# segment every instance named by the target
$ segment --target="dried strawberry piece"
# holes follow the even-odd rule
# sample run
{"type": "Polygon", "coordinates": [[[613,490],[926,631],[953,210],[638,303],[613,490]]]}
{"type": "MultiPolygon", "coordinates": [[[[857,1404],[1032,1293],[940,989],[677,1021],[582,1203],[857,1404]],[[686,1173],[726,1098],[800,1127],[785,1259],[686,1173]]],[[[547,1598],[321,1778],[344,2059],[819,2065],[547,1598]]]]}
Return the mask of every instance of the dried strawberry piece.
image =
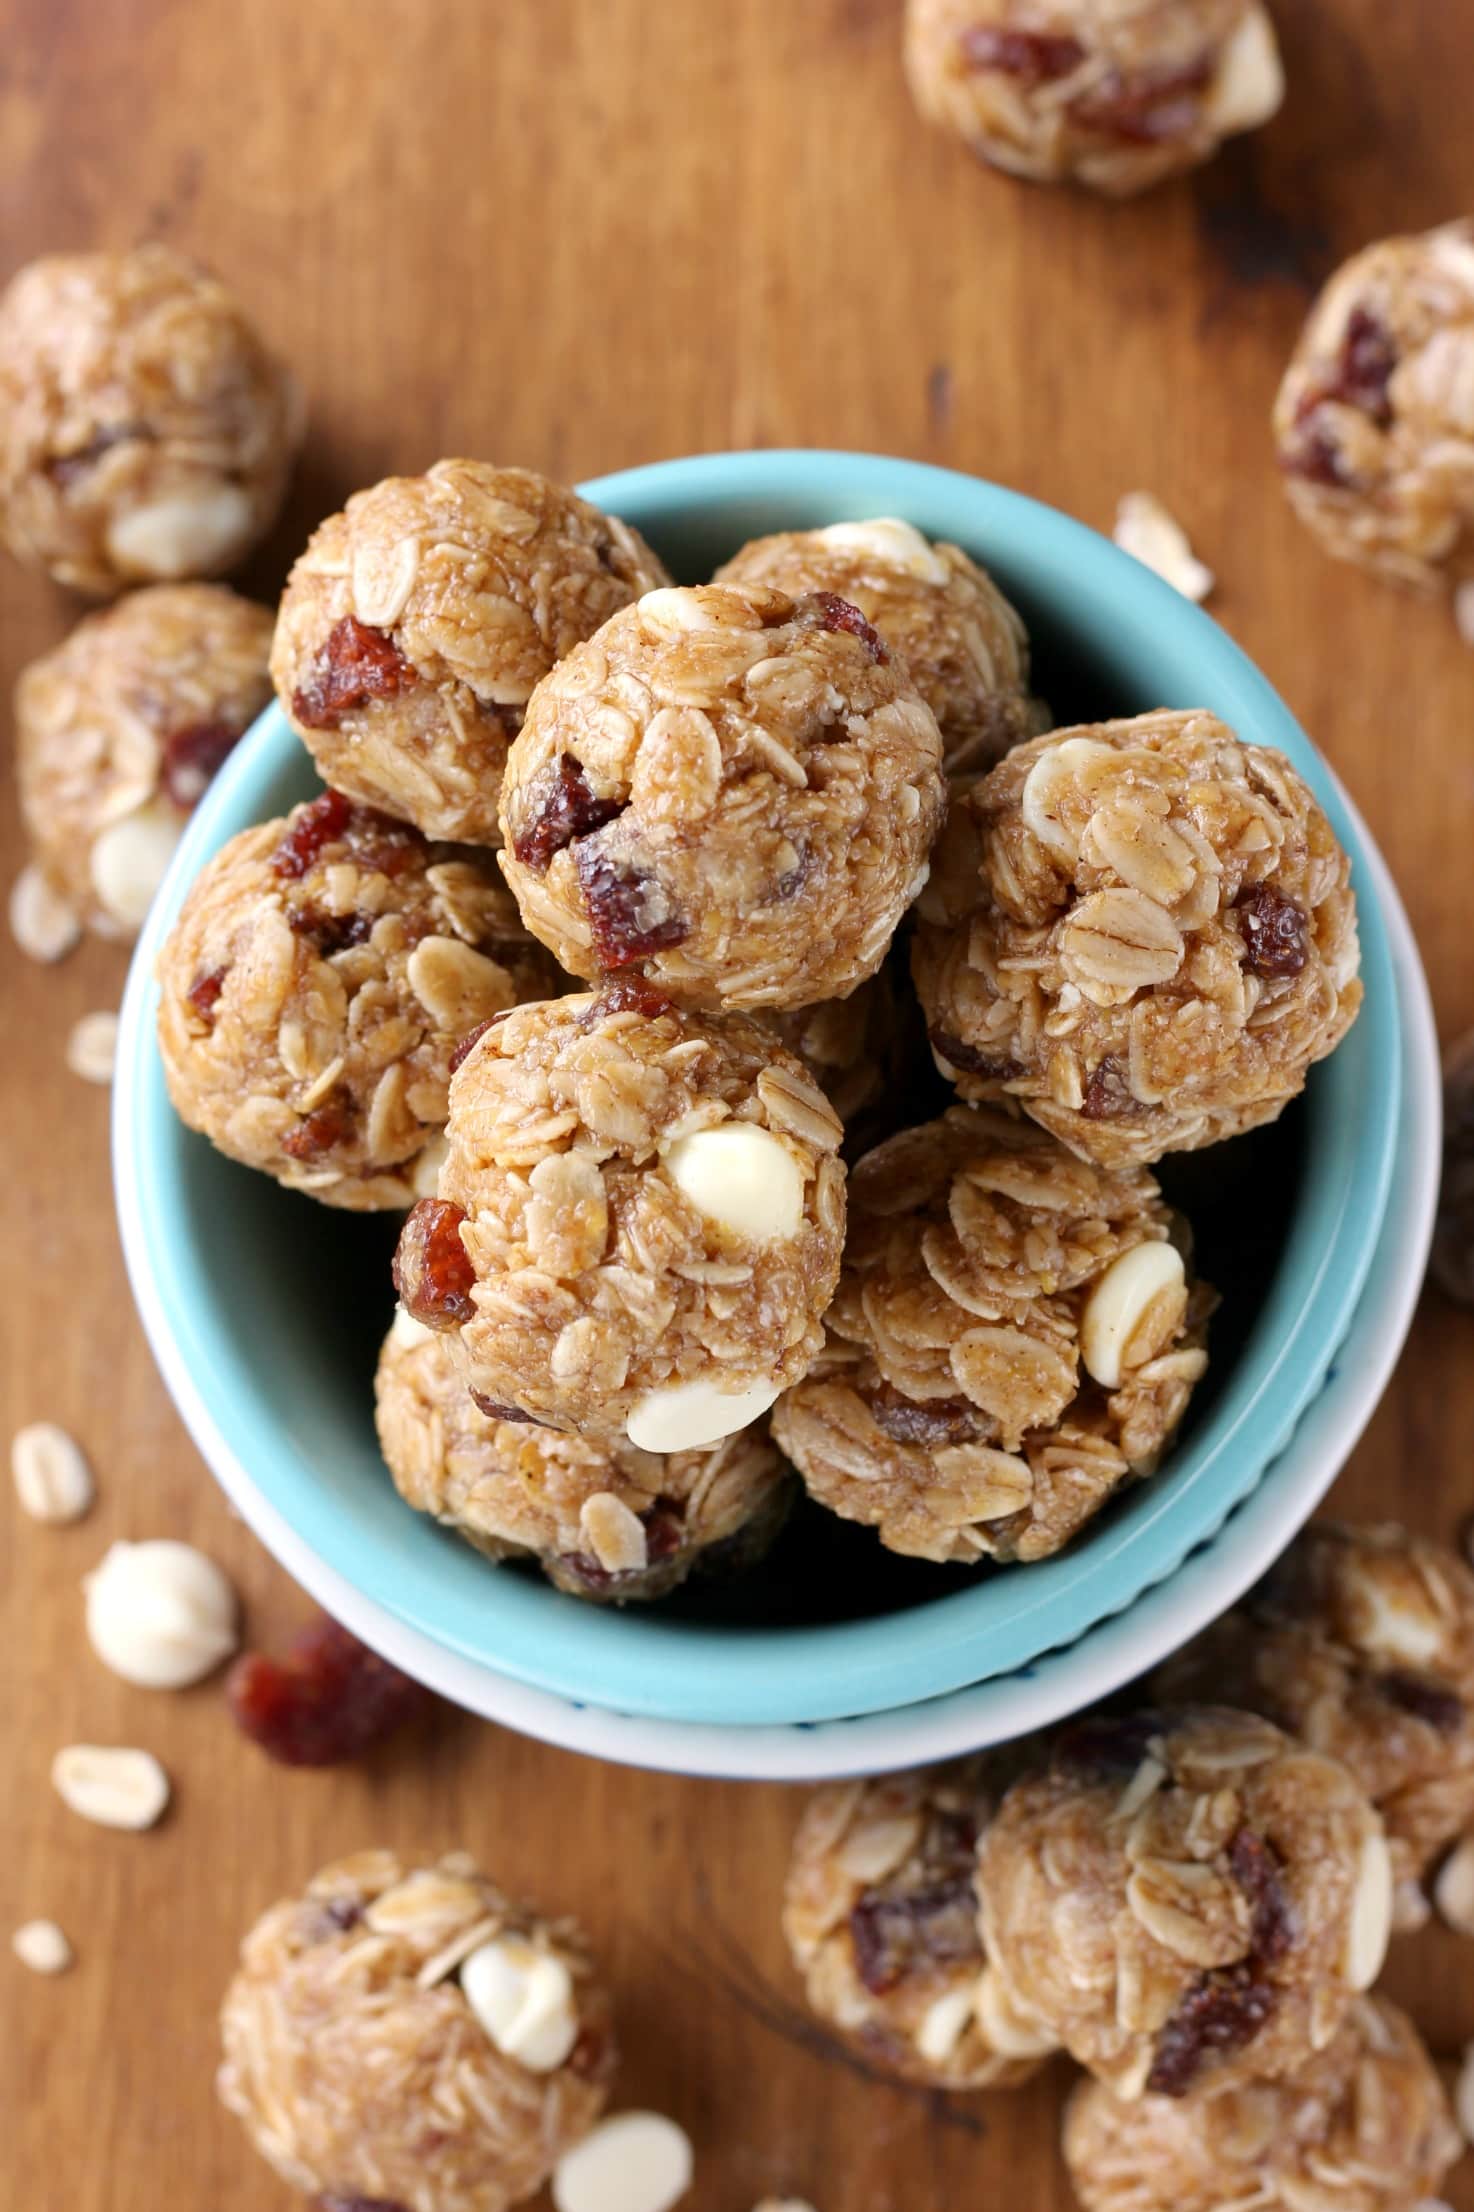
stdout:
{"type": "Polygon", "coordinates": [[[934,1052],[956,1070],[993,1080],[1005,1080],[1016,1076],[1022,1072],[1020,1064],[1010,1057],[991,1055],[973,1047],[938,1025],[928,1029],[928,1038],[934,1052]]]}
{"type": "Polygon", "coordinates": [[[478,1024],[464,1037],[458,1041],[451,1053],[448,1064],[449,1073],[454,1076],[489,1029],[502,1020],[514,1009],[509,1008],[478,1024]]]}
{"type": "Polygon", "coordinates": [[[1154,2061],[1145,2086],[1150,2092],[1175,2097],[1187,2093],[1209,2053],[1226,2056],[1245,2048],[1267,2024],[1279,2002],[1276,1988],[1255,1979],[1246,1967],[1202,1976],[1182,1998],[1157,2038],[1154,2061]]]}
{"type": "Polygon", "coordinates": [[[320,797],[296,810],[286,833],[275,848],[271,864],[275,875],[290,880],[297,880],[306,875],[328,845],[340,841],[345,834],[355,811],[345,794],[329,788],[320,797]]]}
{"type": "Polygon", "coordinates": [[[801,619],[811,617],[814,625],[828,632],[852,635],[864,645],[871,659],[877,663],[887,663],[891,656],[881,637],[859,608],[833,592],[821,591],[805,595],[798,603],[801,619]]]}
{"type": "Polygon", "coordinates": [[[293,1131],[282,1138],[281,1149],[287,1157],[300,1162],[310,1162],[320,1158],[347,1137],[352,1127],[352,1115],[346,1101],[329,1099],[326,1103],[304,1116],[293,1131]]]}
{"type": "Polygon", "coordinates": [[[1389,330],[1374,314],[1359,306],[1350,314],[1342,344],[1335,382],[1324,390],[1322,397],[1334,399],[1359,409],[1380,427],[1386,427],[1393,421],[1389,387],[1398,359],[1397,347],[1389,330]]]}
{"type": "Polygon", "coordinates": [[[1174,68],[1111,73],[1099,84],[1070,103],[1068,111],[1076,125],[1130,142],[1155,145],[1186,135],[1198,124],[1202,96],[1214,73],[1213,57],[1206,54],[1194,62],[1174,68]]]}
{"type": "Polygon", "coordinates": [[[225,1682],[227,1699],[236,1724],[274,1760],[292,1766],[327,1766],[356,1757],[402,1725],[427,1714],[434,1700],[429,1692],[365,1646],[339,1623],[324,1614],[295,1637],[282,1659],[249,1652],[235,1662],[225,1682]]]}
{"type": "Polygon", "coordinates": [[[346,615],[334,625],[317,657],[306,682],[292,693],[292,715],[309,729],[334,729],[346,714],[372,700],[396,696],[417,680],[414,668],[387,633],[346,615]]]}
{"type": "Polygon", "coordinates": [[[185,995],[187,1002],[206,1023],[212,1026],[216,1009],[228,971],[224,967],[202,972],[196,976],[185,995]]]}
{"type": "Polygon", "coordinates": [[[1285,1957],[1299,1935],[1298,1923],[1283,1882],[1281,1859],[1270,1843],[1249,1828],[1241,1828],[1232,1836],[1228,1851],[1229,1868],[1236,1882],[1250,1902],[1252,1913],[1250,1939],[1252,1957],[1256,1965],[1271,1964],[1285,1957]]]}
{"type": "Polygon", "coordinates": [[[428,1198],[419,1200],[405,1219],[391,1269],[395,1288],[407,1311],[424,1325],[443,1332],[454,1328],[475,1314],[471,1295],[476,1273],[458,1231],[466,1216],[461,1208],[445,1200],[428,1198]]]}
{"type": "Polygon", "coordinates": [[[1125,1117],[1137,1111],[1138,1103],[1131,1091],[1118,1062],[1107,1055],[1097,1065],[1086,1084],[1081,1107],[1082,1117],[1088,1120],[1105,1120],[1125,1117]]]}
{"type": "Polygon", "coordinates": [[[468,1392],[476,1407],[486,1418],[498,1421],[545,1427],[549,1425],[521,1408],[496,1400],[472,1388],[468,1392]]]}
{"type": "Polygon", "coordinates": [[[190,724],[172,733],[164,744],[160,774],[163,789],[173,804],[185,812],[192,810],[242,734],[239,728],[221,719],[190,724]]]}
{"type": "Polygon", "coordinates": [[[620,975],[602,987],[594,1005],[585,1019],[590,1025],[612,1013],[636,1011],[652,1021],[674,1011],[674,1002],[669,995],[643,977],[637,975],[620,975]]]}
{"type": "Polygon", "coordinates": [[[1035,86],[1067,75],[1085,59],[1085,48],[1074,36],[1009,29],[981,23],[964,28],[960,36],[961,53],[968,67],[974,70],[994,70],[1019,78],[1024,85],[1035,86]]]}
{"type": "Polygon", "coordinates": [[[594,954],[604,970],[620,969],[657,951],[679,944],[689,935],[689,925],[680,914],[668,910],[665,890],[654,878],[616,862],[588,842],[575,845],[575,863],[588,917],[594,954]]]}
{"type": "Polygon", "coordinates": [[[1353,482],[1353,478],[1344,456],[1327,426],[1315,421],[1312,413],[1308,428],[1297,434],[1294,444],[1281,455],[1280,464],[1285,473],[1332,488],[1345,488],[1353,482]]]}
{"type": "Polygon", "coordinates": [[[1456,1734],[1462,1728],[1466,1709],[1463,1699],[1452,1689],[1406,1670],[1392,1670],[1377,1677],[1376,1688],[1387,1701],[1446,1735],[1456,1734]]]}
{"type": "Polygon", "coordinates": [[[543,875],[555,854],[616,818],[624,809],[626,801],[597,798],[588,783],[579,760],[565,751],[556,764],[544,771],[528,794],[528,804],[532,811],[529,825],[513,837],[513,850],[517,861],[543,875]]]}
{"type": "Polygon", "coordinates": [[[564,2063],[566,2070],[585,2081],[607,2080],[614,2070],[616,2050],[608,2024],[601,2022],[590,2022],[582,2028],[572,2050],[564,2063]]]}
{"type": "Polygon", "coordinates": [[[326,959],[334,954],[366,942],[373,932],[376,916],[361,912],[334,914],[309,902],[288,909],[286,918],[293,933],[309,942],[319,957],[326,959]]]}
{"type": "Polygon", "coordinates": [[[1241,895],[1237,905],[1245,948],[1245,966],[1255,975],[1264,978],[1288,978],[1301,973],[1308,958],[1308,922],[1303,909],[1266,882],[1241,895]]]}
{"type": "Polygon", "coordinates": [[[898,1442],[934,1446],[956,1444],[975,1440],[996,1426],[980,1409],[961,1397],[917,1401],[907,1398],[890,1384],[881,1382],[864,1395],[871,1415],[884,1433],[898,1442]]]}

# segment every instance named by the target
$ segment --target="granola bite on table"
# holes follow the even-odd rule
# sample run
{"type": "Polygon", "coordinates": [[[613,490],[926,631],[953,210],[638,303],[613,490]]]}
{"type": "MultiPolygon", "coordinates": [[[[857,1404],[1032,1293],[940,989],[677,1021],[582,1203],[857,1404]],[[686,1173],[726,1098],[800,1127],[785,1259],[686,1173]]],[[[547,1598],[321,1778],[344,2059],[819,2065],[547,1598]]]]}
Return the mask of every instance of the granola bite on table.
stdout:
{"type": "Polygon", "coordinates": [[[332,792],[232,838],[197,878],[159,958],[159,1039],[170,1097],[181,1118],[227,1154],[331,1205],[360,1210],[406,1207],[434,1180],[433,1142],[444,1125],[453,1052],[466,1033],[495,1014],[560,987],[551,961],[525,934],[490,853],[428,842],[413,828],[332,792]]]}
{"type": "Polygon", "coordinates": [[[1163,1666],[1152,1682],[1155,1696],[1171,1703],[1209,1696],[1263,1714],[1318,1752],[1340,1759],[1371,1798],[1385,1822],[1403,1914],[1415,1922],[1424,1916],[1418,1886],[1435,1857],[1474,1822],[1474,1573],[1450,1548],[1391,1525],[1318,1524],[1306,1529],[1248,1597],[1163,1666]]]}
{"type": "Polygon", "coordinates": [[[1355,1999],[1333,2041],[1288,2079],[1245,2082],[1209,2096],[1117,2098],[1101,2083],[1081,2083],[1072,2094],[1064,2122],[1062,2149],[1084,2212],[1231,2212],[1251,2205],[1265,2212],[1303,2212],[1335,2206],[1337,2212],[1400,2212],[1434,2195],[1463,2146],[1434,2064],[1407,2015],[1382,1998],[1355,1999]]]}
{"type": "Polygon", "coordinates": [[[1280,752],[1248,744],[1206,710],[1165,711],[1063,731],[1019,746],[987,776],[954,799],[921,906],[911,957],[938,1064],[965,1098],[1016,1103],[1081,1156],[1116,1167],[1214,1143],[1274,1119],[1303,1086],[1308,1068],[1340,1043],[1360,1006],[1359,951],[1348,860],[1308,786],[1280,752]]]}
{"type": "Polygon", "coordinates": [[[824,1354],[777,1405],[773,1432],[817,1501],[846,1518],[871,1523],[890,1549],[943,1562],[1040,1559],[1062,1548],[1128,1478],[1153,1472],[1206,1368],[1205,1325],[1213,1300],[1172,1238],[1183,1233],[1144,1168],[1110,1172],[1077,1159],[1033,1126],[985,1109],[953,1107],[939,1120],[889,1139],[855,1166],[849,1182],[849,1228],[839,1289],[827,1316],[824,1354]]]}
{"type": "Polygon", "coordinates": [[[1290,2075],[1332,2040],[1354,1996],[1368,1989],[1381,1969],[1390,1930],[1392,1891],[1389,1852],[1378,1815],[1345,1768],[1298,1745],[1262,1718],[1208,1706],[1088,1717],[1059,1734],[1048,1770],[1015,1783],[980,1839],[983,1939],[1016,2011],[1056,2035],[1073,2056],[1121,2097],[1221,2089],[1241,2079],[1290,2075]]]}
{"type": "Polygon", "coordinates": [[[901,915],[920,890],[944,803],[939,730],[903,665],[855,606],[836,596],[713,586],[656,591],[614,617],[594,639],[572,651],[540,686],[510,755],[502,797],[503,863],[528,926],[571,972],[593,980],[603,971],[637,969],[686,1005],[791,1008],[845,995],[879,967],[901,915]]]}
{"type": "Polygon", "coordinates": [[[282,2179],[330,2207],[373,2206],[396,2212],[502,2212],[538,2191],[563,2153],[588,2134],[604,2103],[616,2060],[610,2001],[577,1928],[513,1904],[460,1852],[435,1861],[405,1861],[383,1849],[362,1852],[320,1871],[302,1895],[271,1907],[248,1934],[223,2005],[220,2096],[282,2179]]]}
{"type": "Polygon", "coordinates": [[[1014,2015],[986,1959],[978,1919],[975,1845],[1020,1757],[1006,1752],[913,1772],[825,1786],[810,1796],[795,1836],[785,1892],[782,1926],[813,2010],[873,2064],[902,2078],[943,2089],[1005,2088],[1028,2080],[1055,2045],[1051,2037],[1014,2015]]]}
{"type": "Polygon", "coordinates": [[[497,842],[497,801],[507,753],[534,687],[561,658],[626,603],[667,580],[663,566],[634,530],[539,474],[449,458],[419,477],[387,479],[349,499],[345,510],[323,521],[292,570],[281,605],[271,669],[281,703],[330,785],[412,822],[429,836],[490,844],[497,842]]]}
{"type": "Polygon", "coordinates": [[[139,929],[191,811],[224,758],[271,697],[267,666],[273,619],[269,612],[218,584],[148,587],[81,621],[60,646],[23,669],[14,693],[16,765],[23,816],[37,861],[53,890],[100,935],[129,940],[139,929]]]}
{"type": "Polygon", "coordinates": [[[233,295],[210,271],[167,246],[146,245],[128,251],[54,255],[27,264],[0,297],[0,534],[16,557],[87,594],[110,597],[126,585],[221,575],[238,563],[276,520],[302,430],[296,382],[266,349],[233,295]]]}
{"type": "Polygon", "coordinates": [[[858,608],[906,665],[941,730],[946,770],[950,776],[986,769],[1015,743],[1048,727],[1048,712],[1029,692],[1029,642],[1022,619],[983,569],[954,544],[930,542],[908,521],[883,518],[779,534],[751,541],[718,571],[714,582],[742,587],[767,586],[797,598],[818,591],[831,592],[858,608]]]}
{"type": "Polygon", "coordinates": [[[1266,123],[1281,105],[1285,81],[1271,18],[1260,0],[908,0],[904,54],[913,95],[923,116],[958,135],[982,159],[1017,176],[1045,182],[1075,181],[1111,196],[1127,196],[1205,161],[1229,137],[1266,123]]]}
{"type": "Polygon", "coordinates": [[[403,1304],[419,1322],[449,1334],[459,1367],[491,1418],[531,1419],[595,1442],[666,1454],[701,1449],[750,1425],[807,1369],[822,1343],[821,1318],[838,1276],[845,1215],[840,1124],[810,1076],[750,1017],[686,1014],[640,978],[620,979],[603,991],[518,1009],[487,1026],[454,1075],[438,1196],[417,1205],[401,1233],[394,1274],[403,1304]]]}
{"type": "Polygon", "coordinates": [[[376,1424],[386,1463],[404,1500],[448,1526],[493,1560],[531,1559],[559,1589],[573,1596],[618,1604],[662,1598],[693,1574],[736,1576],[764,1556],[785,1521],[796,1485],[761,1422],[702,1450],[660,1455],[625,1444],[606,1447],[523,1419],[484,1412],[469,1391],[447,1341],[400,1310],[383,1346],[376,1376],[376,1424]]]}
{"type": "Polygon", "coordinates": [[[1474,574],[1474,222],[1461,220],[1421,234],[1384,240],[1353,256],[1332,276],[1311,311],[1274,403],[1274,433],[1287,491],[1295,510],[1328,552],[1430,595],[1474,574]]]}

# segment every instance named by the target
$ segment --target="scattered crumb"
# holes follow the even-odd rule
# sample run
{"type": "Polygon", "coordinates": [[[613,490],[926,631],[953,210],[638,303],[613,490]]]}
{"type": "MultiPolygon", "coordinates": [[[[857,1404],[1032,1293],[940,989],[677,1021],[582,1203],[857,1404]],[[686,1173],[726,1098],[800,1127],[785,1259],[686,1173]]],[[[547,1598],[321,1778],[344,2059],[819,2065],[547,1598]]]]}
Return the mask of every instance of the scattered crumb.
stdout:
{"type": "Polygon", "coordinates": [[[34,1919],[17,1928],[12,1936],[12,1948],[17,1959],[30,1970],[40,1975],[57,1975],[66,1971],[74,1962],[74,1952],[66,1935],[56,1922],[45,1919],[34,1919]]]}
{"type": "Polygon", "coordinates": [[[1167,509],[1151,493],[1135,492],[1124,495],[1118,505],[1113,535],[1116,544],[1163,578],[1185,597],[1201,603],[1214,588],[1216,577],[1194,554],[1184,530],[1167,509]]]}
{"type": "Polygon", "coordinates": [[[9,900],[9,923],[15,943],[25,956],[42,963],[56,963],[73,950],[81,935],[81,922],[69,906],[52,888],[38,867],[32,864],[25,867],[13,884],[9,900]]]}
{"type": "Polygon", "coordinates": [[[73,1438],[57,1424],[43,1421],[26,1425],[14,1434],[11,1449],[12,1474],[17,1497],[24,1511],[38,1521],[55,1524],[71,1523],[87,1513],[95,1499],[95,1481],[83,1451],[73,1438]]]}
{"type": "Polygon", "coordinates": [[[66,1045],[66,1064],[71,1071],[86,1081],[100,1085],[110,1084],[114,1072],[119,1018],[113,1011],[96,1011],[82,1016],[73,1026],[66,1045]]]}

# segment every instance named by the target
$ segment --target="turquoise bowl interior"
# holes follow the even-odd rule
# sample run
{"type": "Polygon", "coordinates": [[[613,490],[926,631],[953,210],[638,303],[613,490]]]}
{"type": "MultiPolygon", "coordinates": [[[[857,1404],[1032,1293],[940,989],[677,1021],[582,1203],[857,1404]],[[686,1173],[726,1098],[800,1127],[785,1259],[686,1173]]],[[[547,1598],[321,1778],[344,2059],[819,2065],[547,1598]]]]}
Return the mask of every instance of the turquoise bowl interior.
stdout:
{"type": "MultiPolygon", "coordinates": [[[[1312,783],[1351,853],[1360,903],[1366,1005],[1350,1036],[1274,1129],[1166,1165],[1164,1181],[1195,1222],[1204,1272],[1225,1290],[1210,1376],[1162,1473],[1131,1488],[1061,1557],[1019,1569],[947,1570],[893,1558],[868,1533],[802,1508],[769,1570],[729,1589],[692,1590],[653,1610],[602,1611],[561,1595],[529,1571],[497,1567],[399,1502],[376,1450],[370,1386],[377,1343],[390,1318],[392,1223],[326,1211],[219,1157],[172,1115],[154,1042],[153,966],[161,939],[198,867],[231,835],[311,793],[317,779],[279,711],[266,712],[202,800],[138,951],[125,1004],[115,1096],[116,1172],[138,1302],[201,1450],[217,1469],[232,1462],[314,1551],[368,1597],[478,1664],[574,1701],[662,1719],[723,1725],[809,1723],[904,1706],[1018,1669],[1126,1608],[1216,1533],[1320,1391],[1370,1265],[1387,1199],[1401,1104],[1392,966],[1363,851],[1331,775],[1270,685],[1211,619],[1097,534],[1032,500],[962,475],[880,457],[819,451],[719,454],[656,464],[584,485],[590,497],[639,526],[682,580],[697,581],[752,534],[891,513],[961,544],[986,563],[1025,613],[1034,639],[1037,683],[1062,723],[1161,706],[1209,706],[1247,739],[1283,749],[1312,783]]],[[[934,1108],[919,1070],[917,1117],[934,1108]]]]}

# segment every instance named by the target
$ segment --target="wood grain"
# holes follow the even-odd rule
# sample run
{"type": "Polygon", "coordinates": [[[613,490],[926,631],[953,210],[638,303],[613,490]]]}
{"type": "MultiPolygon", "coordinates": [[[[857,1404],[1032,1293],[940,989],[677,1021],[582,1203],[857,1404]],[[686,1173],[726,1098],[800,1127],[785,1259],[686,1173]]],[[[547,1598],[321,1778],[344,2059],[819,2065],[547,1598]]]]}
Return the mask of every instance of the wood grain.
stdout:
{"type": "MultiPolygon", "coordinates": [[[[41,249],[166,237],[217,262],[306,378],[312,439],[289,517],[248,580],[270,595],[311,522],[359,483],[463,451],[577,476],[684,451],[756,443],[849,445],[927,458],[998,478],[1106,525],[1121,490],[1150,486],[1179,513],[1223,581],[1215,610],[1284,691],[1367,811],[1408,899],[1447,1034],[1474,1020],[1469,829],[1474,771],[1470,660],[1445,618],[1326,562],[1290,520],[1269,459],[1267,408],[1312,281],[1357,243],[1459,213],[1471,195],[1467,121],[1474,20],[1447,0],[1290,0],[1280,7],[1294,97],[1279,121],[1197,178],[1122,208],[1006,183],[915,123],[900,80],[893,0],[437,0],[251,0],[12,0],[0,68],[0,244],[7,269],[41,249]]],[[[584,1916],[617,1976],[629,2059],[620,2095],[679,2113],[700,2145],[700,2212],[744,2212],[767,2190],[809,2195],[823,2212],[945,2212],[1007,2193],[1019,2212],[1068,2204],[1053,2145],[1058,2087],[951,2105],[869,2080],[802,2020],[775,1922],[792,1801],[787,1792],[636,1776],[585,1763],[446,1713],[429,1742],[343,1774],[281,1776],[234,1736],[213,1686],[176,1698],[125,1689],[91,1660],[81,1637],[79,1578],[114,1536],[172,1533],[201,1541],[240,1581],[256,1637],[284,1632],[306,1605],[228,1513],[166,1402],[131,1310],[111,1221],[104,1098],[65,1073],[62,1042],[75,1015],[119,998],[122,958],[92,944],[55,972],[6,961],[3,1102],[8,1158],[0,1391],[5,1426],[50,1416],[83,1436],[102,1476],[101,1504],[76,1530],[41,1530],[10,1513],[0,1567],[7,1671],[0,1926],[52,1913],[74,1937],[77,1970],[48,1984],[3,1963],[0,2197],[79,2212],[262,2212],[289,2200],[211,2099],[215,2005],[243,1925],[322,1860],[363,1843],[469,1844],[507,1883],[584,1916]],[[52,1750],[73,1739],[147,1742],[177,1778],[169,1823],[143,1840],[85,1829],[47,1791],[52,1750]]],[[[1337,1504],[1450,1533],[1469,1502],[1474,1400],[1470,1321],[1429,1298],[1394,1386],[1338,1490],[1337,1504]]],[[[1432,1933],[1400,1949],[1391,1978],[1445,2054],[1474,2032],[1469,1955],[1432,1933]]],[[[77,610],[7,566],[0,598],[0,676],[59,639],[77,610]]],[[[6,881],[21,856],[11,807],[0,826],[6,881]]]]}

